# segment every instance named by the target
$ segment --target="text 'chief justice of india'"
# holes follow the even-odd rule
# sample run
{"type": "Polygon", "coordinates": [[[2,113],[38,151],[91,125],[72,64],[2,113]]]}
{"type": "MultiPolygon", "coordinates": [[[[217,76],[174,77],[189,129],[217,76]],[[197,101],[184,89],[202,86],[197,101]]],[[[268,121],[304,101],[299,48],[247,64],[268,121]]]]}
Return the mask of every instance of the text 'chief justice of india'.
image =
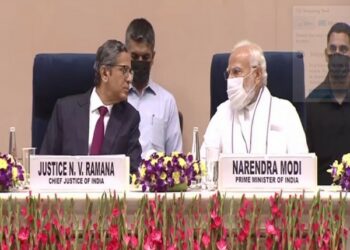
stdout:
{"type": "Polygon", "coordinates": [[[140,117],[138,111],[133,108],[127,101],[129,89],[132,80],[131,57],[123,43],[116,40],[108,40],[98,49],[94,66],[95,72],[95,87],[87,92],[82,94],[62,98],[57,101],[51,117],[41,149],[40,154],[51,155],[97,155],[124,154],[130,157],[130,172],[136,172],[141,159],[141,146],[139,142],[140,133],[139,128],[140,117]]]}

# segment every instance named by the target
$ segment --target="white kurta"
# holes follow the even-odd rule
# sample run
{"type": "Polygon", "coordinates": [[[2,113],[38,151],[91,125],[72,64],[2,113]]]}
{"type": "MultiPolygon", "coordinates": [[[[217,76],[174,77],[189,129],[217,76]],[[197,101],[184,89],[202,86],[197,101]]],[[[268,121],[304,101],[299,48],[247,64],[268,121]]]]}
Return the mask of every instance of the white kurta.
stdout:
{"type": "Polygon", "coordinates": [[[272,97],[268,89],[264,86],[256,102],[245,109],[241,111],[236,111],[231,108],[229,100],[219,105],[215,114],[210,121],[204,136],[204,141],[201,148],[201,157],[205,158],[205,151],[206,147],[218,147],[221,153],[232,153],[245,154],[249,153],[256,154],[283,154],[287,153],[291,154],[308,153],[308,149],[305,134],[297,112],[293,105],[288,101],[276,97],[272,97]]]}

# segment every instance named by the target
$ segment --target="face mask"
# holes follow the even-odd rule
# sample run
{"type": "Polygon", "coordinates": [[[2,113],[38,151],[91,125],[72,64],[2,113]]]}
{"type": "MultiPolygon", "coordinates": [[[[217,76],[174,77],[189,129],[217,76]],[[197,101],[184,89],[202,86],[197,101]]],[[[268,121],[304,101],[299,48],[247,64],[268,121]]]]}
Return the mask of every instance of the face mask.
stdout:
{"type": "Polygon", "coordinates": [[[345,83],[347,75],[349,74],[350,68],[350,57],[342,54],[337,53],[335,54],[329,55],[329,59],[328,66],[329,72],[331,79],[337,83],[345,83]]]}
{"type": "Polygon", "coordinates": [[[244,90],[243,84],[244,78],[242,77],[238,77],[234,78],[228,78],[227,81],[227,91],[228,97],[230,101],[231,108],[235,110],[241,110],[249,104],[253,98],[255,93],[254,91],[254,87],[249,90],[247,93],[245,89],[244,90]]]}
{"type": "Polygon", "coordinates": [[[133,79],[133,83],[137,84],[135,85],[140,85],[147,84],[149,80],[150,73],[151,63],[150,61],[142,61],[132,60],[131,63],[132,70],[134,71],[133,79]]]}

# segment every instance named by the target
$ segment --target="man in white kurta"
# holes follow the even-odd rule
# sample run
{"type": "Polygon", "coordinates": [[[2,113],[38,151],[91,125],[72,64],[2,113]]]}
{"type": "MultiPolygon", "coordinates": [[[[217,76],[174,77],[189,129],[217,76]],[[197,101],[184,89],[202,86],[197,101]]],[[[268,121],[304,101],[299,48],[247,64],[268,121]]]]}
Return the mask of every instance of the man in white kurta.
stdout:
{"type": "Polygon", "coordinates": [[[298,115],[293,105],[288,101],[272,96],[266,86],[267,79],[266,64],[262,49],[258,46],[247,41],[243,41],[236,45],[231,54],[229,60],[227,72],[227,76],[228,84],[227,91],[229,99],[219,106],[216,113],[211,119],[205,134],[203,144],[201,150],[201,156],[205,156],[205,149],[208,147],[217,147],[221,153],[254,154],[283,154],[287,153],[291,154],[308,153],[308,149],[304,131],[298,115]]]}

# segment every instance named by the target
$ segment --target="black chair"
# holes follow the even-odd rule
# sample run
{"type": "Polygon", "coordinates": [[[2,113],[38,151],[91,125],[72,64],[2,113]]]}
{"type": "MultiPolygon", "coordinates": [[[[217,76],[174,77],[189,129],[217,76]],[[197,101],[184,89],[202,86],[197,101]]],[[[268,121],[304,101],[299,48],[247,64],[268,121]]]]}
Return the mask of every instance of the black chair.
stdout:
{"type": "MultiPolygon", "coordinates": [[[[300,117],[302,123],[305,129],[305,108],[304,70],[303,54],[296,52],[264,52],[266,60],[268,77],[267,82],[267,86],[273,96],[274,96],[289,100],[295,107],[300,117]]],[[[216,113],[217,106],[228,99],[226,90],[227,88],[227,83],[224,77],[224,72],[227,68],[230,53],[220,53],[213,56],[211,65],[210,86],[210,113],[211,117],[216,113]]]]}
{"type": "Polygon", "coordinates": [[[51,116],[52,111],[57,99],[67,96],[85,92],[93,86],[94,80],[94,73],[93,66],[95,59],[95,54],[37,54],[34,60],[33,75],[33,96],[32,119],[32,146],[37,148],[37,152],[40,152],[41,144],[46,131],[47,126],[51,116]]]}

